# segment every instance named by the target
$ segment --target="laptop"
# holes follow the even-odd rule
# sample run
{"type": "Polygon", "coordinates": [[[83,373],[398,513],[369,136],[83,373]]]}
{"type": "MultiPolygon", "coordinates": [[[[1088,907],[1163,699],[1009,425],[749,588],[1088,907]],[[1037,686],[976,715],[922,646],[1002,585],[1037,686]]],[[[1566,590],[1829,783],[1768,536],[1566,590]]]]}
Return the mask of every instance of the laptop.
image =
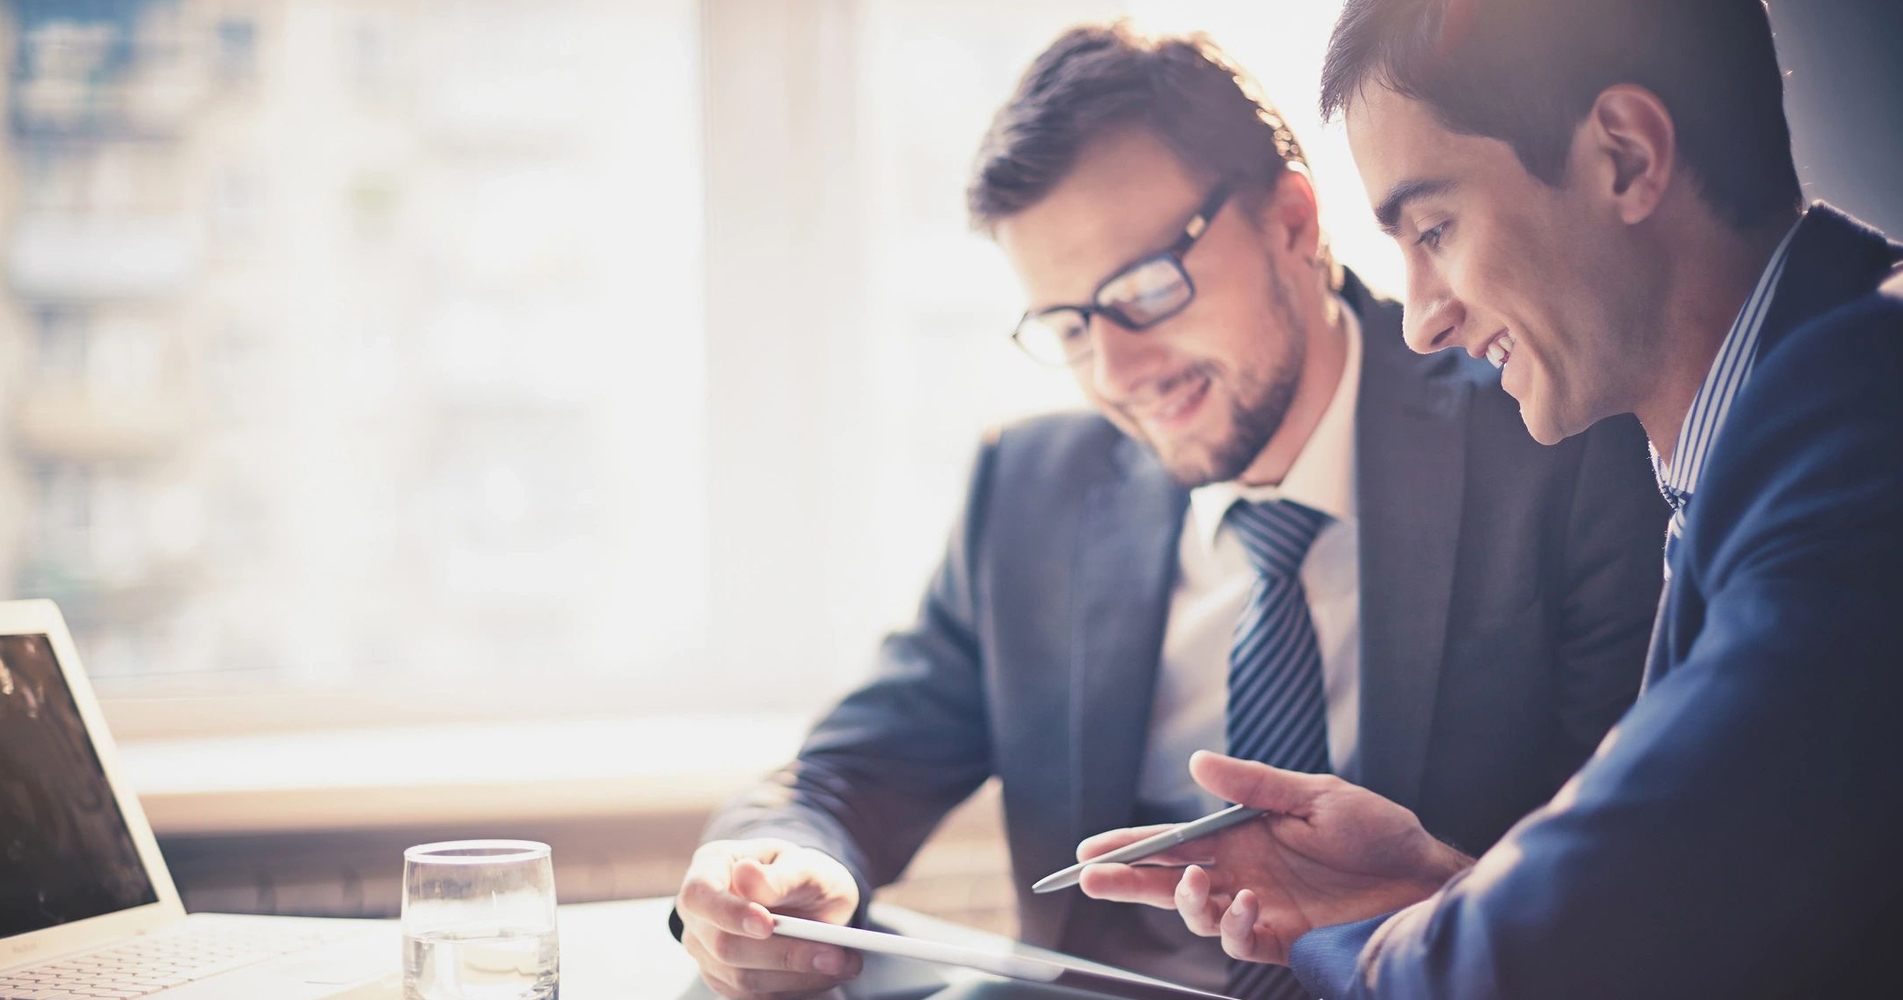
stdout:
{"type": "Polygon", "coordinates": [[[0,602],[0,1000],[61,1000],[68,997],[156,997],[165,1000],[315,1000],[355,993],[400,971],[400,933],[393,922],[186,913],[139,803],[117,768],[114,749],[60,613],[51,600],[0,602]]]}

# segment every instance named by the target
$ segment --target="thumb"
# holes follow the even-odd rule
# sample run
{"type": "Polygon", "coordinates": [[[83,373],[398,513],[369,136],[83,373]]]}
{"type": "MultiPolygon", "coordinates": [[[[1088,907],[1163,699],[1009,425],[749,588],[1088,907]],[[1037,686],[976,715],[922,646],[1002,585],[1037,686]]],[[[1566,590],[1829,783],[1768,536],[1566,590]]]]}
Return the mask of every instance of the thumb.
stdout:
{"type": "Polygon", "coordinates": [[[793,883],[799,881],[798,876],[792,876],[782,864],[764,865],[754,858],[743,858],[736,861],[732,867],[731,882],[732,891],[741,897],[769,908],[781,904],[795,887],[793,883]]]}
{"type": "Polygon", "coordinates": [[[1306,815],[1309,804],[1320,790],[1315,780],[1319,776],[1276,768],[1257,762],[1243,760],[1207,751],[1198,751],[1190,758],[1189,767],[1192,777],[1199,786],[1226,801],[1280,813],[1306,815]]]}
{"type": "Polygon", "coordinates": [[[732,876],[733,892],[777,912],[834,922],[844,922],[857,904],[857,888],[843,868],[823,868],[813,862],[813,856],[802,852],[781,855],[767,865],[753,859],[743,859],[734,865],[732,876]]]}

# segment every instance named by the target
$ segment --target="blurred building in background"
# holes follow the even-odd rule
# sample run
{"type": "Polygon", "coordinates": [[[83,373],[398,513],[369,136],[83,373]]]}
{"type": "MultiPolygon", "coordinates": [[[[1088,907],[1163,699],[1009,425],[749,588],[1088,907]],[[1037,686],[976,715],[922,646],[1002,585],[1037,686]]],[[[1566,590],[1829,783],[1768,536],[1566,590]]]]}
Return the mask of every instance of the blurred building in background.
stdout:
{"type": "Polygon", "coordinates": [[[677,662],[701,636],[699,213],[691,4],[225,0],[15,0],[6,5],[6,139],[0,151],[6,265],[0,343],[5,357],[0,568],[11,593],[58,598],[106,691],[191,690],[199,683],[325,688],[390,675],[452,679],[522,671],[605,671],[638,645],[646,663],[677,662]]]}
{"type": "MultiPolygon", "coordinates": [[[[811,712],[862,675],[880,633],[908,616],[955,513],[976,439],[987,425],[1079,401],[1068,376],[1021,360],[1003,334],[1024,304],[999,254],[964,225],[962,191],[976,140],[1028,61],[1066,25],[1129,14],[1162,31],[1206,30],[1253,71],[1304,141],[1337,255],[1378,287],[1399,287],[1398,254],[1372,225],[1340,132],[1315,121],[1315,80],[1338,3],[1280,0],[0,0],[6,127],[0,139],[0,580],[8,594],[59,599],[117,720],[141,695],[251,697],[243,712],[164,708],[170,730],[574,713],[811,712]]],[[[1775,3],[1809,190],[1881,221],[1894,213],[1878,181],[1900,129],[1879,43],[1899,28],[1892,3],[1836,0],[1814,7],[1775,3]]]]}
{"type": "MultiPolygon", "coordinates": [[[[1166,30],[1206,28],[1250,63],[1299,124],[1308,120],[1331,4],[957,0],[10,0],[0,5],[7,129],[0,151],[0,353],[0,575],[13,595],[58,598],[124,731],[141,696],[251,698],[240,710],[164,705],[163,731],[570,712],[810,711],[861,676],[880,633],[908,616],[959,502],[973,446],[987,425],[1079,401],[1068,377],[1020,359],[1003,334],[1023,304],[1000,255],[964,225],[962,190],[976,140],[1030,58],[1066,25],[1134,12],[1166,30]]],[[[1365,216],[1337,140],[1306,138],[1333,218],[1365,216]]],[[[1338,224],[1352,246],[1382,245],[1370,228],[1338,224]]]]}

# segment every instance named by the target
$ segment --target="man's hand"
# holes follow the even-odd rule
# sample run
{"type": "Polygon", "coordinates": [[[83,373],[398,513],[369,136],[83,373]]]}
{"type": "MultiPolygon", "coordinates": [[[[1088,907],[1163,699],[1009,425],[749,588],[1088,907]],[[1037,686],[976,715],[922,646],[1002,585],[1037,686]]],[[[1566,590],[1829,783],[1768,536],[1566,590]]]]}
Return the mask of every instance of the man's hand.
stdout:
{"type": "MultiPolygon", "coordinates": [[[[1189,929],[1202,937],[1221,937],[1226,953],[1250,961],[1287,964],[1290,945],[1307,930],[1375,917],[1424,900],[1472,861],[1428,835],[1410,810],[1333,776],[1299,773],[1201,751],[1190,759],[1191,774],[1200,786],[1226,800],[1272,812],[1147,859],[1147,865],[1189,865],[1185,870],[1112,864],[1087,867],[1080,886],[1089,896],[1178,910],[1189,929]]],[[[1076,852],[1082,862],[1168,828],[1161,826],[1110,831],[1085,840],[1076,852]]]]}
{"type": "Polygon", "coordinates": [[[697,849],[675,903],[683,925],[682,943],[699,965],[703,980],[718,993],[739,1000],[802,996],[821,992],[858,975],[863,962],[856,953],[834,946],[772,936],[772,912],[838,924],[846,924],[857,908],[860,896],[856,882],[843,864],[822,852],[778,840],[713,841],[697,849]]]}

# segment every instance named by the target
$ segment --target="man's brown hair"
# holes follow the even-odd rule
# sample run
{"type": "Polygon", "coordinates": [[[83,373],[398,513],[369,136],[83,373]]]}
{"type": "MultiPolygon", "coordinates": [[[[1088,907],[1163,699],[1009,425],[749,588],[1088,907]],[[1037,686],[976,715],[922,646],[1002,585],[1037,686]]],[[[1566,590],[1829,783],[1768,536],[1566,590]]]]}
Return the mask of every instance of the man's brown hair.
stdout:
{"type": "Polygon", "coordinates": [[[1148,128],[1192,170],[1227,183],[1249,200],[1269,190],[1291,165],[1308,168],[1296,138],[1254,80],[1205,35],[1149,36],[1127,20],[1069,28],[1037,57],[1006,104],[997,113],[981,145],[966,196],[972,227],[987,232],[997,223],[1035,204],[1070,173],[1081,150],[1092,141],[1130,125],[1148,128]]]}
{"type": "Polygon", "coordinates": [[[1576,128],[1603,90],[1618,83],[1637,84],[1658,96],[1673,116],[1680,156],[1700,194],[1737,230],[1785,218],[1803,204],[1783,103],[1783,81],[1763,0],[1346,0],[1333,34],[1324,65],[1321,105],[1324,120],[1346,110],[1367,86],[1383,87],[1426,104],[1450,131],[1505,140],[1530,174],[1555,187],[1565,182],[1566,158],[1576,128]]]}

